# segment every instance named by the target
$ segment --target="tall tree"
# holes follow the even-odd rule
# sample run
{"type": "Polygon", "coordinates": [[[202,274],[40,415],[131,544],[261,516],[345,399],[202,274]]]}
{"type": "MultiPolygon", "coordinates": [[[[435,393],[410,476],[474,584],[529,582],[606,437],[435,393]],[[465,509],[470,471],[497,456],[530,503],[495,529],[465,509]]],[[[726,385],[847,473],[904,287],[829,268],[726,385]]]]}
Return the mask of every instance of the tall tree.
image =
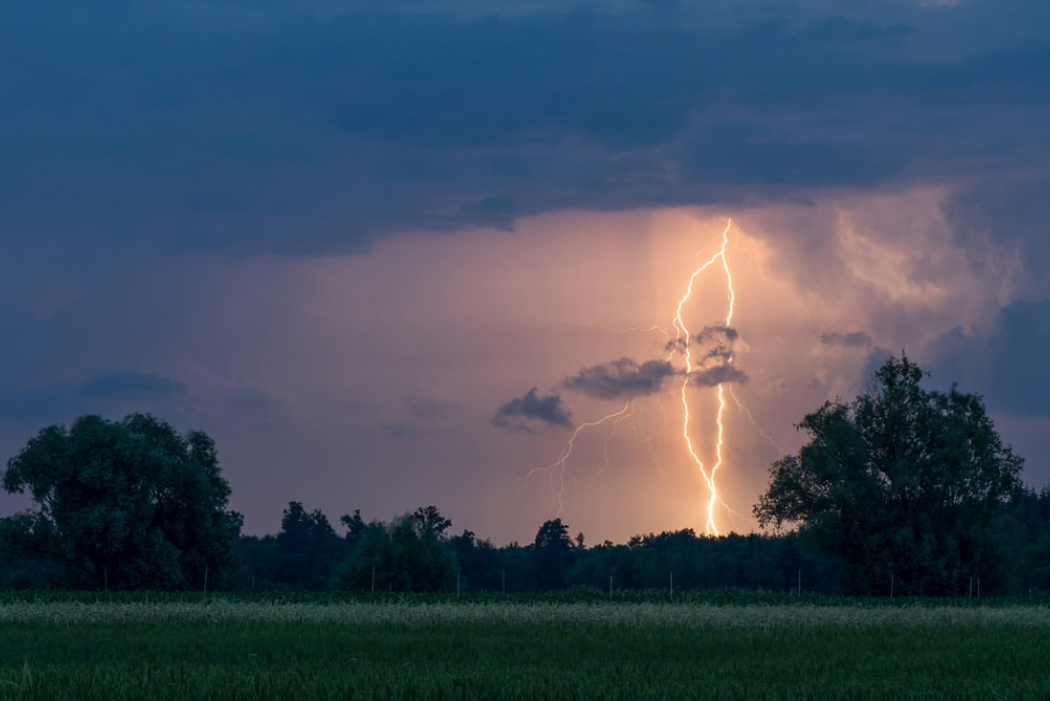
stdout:
{"type": "Polygon", "coordinates": [[[559,518],[543,522],[538,531],[534,542],[533,557],[537,583],[541,589],[554,589],[564,587],[568,572],[573,562],[573,542],[568,533],[568,528],[559,518]]]}
{"type": "Polygon", "coordinates": [[[180,436],[170,425],[150,415],[133,414],[118,422],[91,415],[78,418],[68,430],[59,424],[44,428],[7,465],[2,482],[8,493],[31,493],[36,508],[2,520],[0,531],[9,550],[62,564],[65,585],[120,588],[201,588],[207,575],[214,587],[230,565],[230,548],[243,522],[239,514],[226,510],[231,489],[221,475],[214,443],[204,432],[192,431],[180,436]]]}
{"type": "Polygon", "coordinates": [[[436,592],[453,587],[455,580],[453,557],[448,547],[445,532],[451,525],[451,521],[442,516],[435,506],[426,506],[406,514],[387,525],[377,521],[362,527],[359,513],[352,517],[344,516],[343,521],[355,543],[353,553],[335,572],[332,581],[336,587],[346,589],[367,589],[374,586],[377,590],[436,592]]]}
{"type": "Polygon", "coordinates": [[[347,554],[345,541],[337,535],[324,513],[318,509],[308,513],[301,502],[292,501],[282,513],[281,530],[276,536],[277,566],[273,579],[278,586],[302,590],[319,590],[327,587],[333,570],[347,554]]]}
{"type": "Polygon", "coordinates": [[[1019,476],[1023,461],[1002,443],[978,395],[961,393],[954,385],[949,392],[923,390],[919,385],[925,373],[904,355],[887,361],[874,375],[871,390],[848,405],[830,402],[804,418],[798,427],[811,437],[796,455],[788,455],[771,465],[769,486],[753,510],[762,527],[796,524],[818,547],[841,558],[845,588],[858,593],[887,593],[893,580],[897,593],[929,595],[958,594],[966,592],[972,577],[985,577],[986,587],[1000,577],[998,550],[990,524],[998,508],[1020,485],[1019,476]]]}

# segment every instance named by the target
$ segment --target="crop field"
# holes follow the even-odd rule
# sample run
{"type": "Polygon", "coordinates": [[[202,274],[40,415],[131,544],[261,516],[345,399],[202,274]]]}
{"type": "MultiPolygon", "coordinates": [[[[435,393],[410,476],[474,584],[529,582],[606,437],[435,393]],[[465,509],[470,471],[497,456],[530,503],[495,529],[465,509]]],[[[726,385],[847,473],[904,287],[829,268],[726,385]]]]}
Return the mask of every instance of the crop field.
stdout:
{"type": "Polygon", "coordinates": [[[1050,607],[1044,603],[900,602],[688,598],[672,601],[651,596],[620,600],[551,598],[397,599],[368,600],[300,597],[82,596],[0,597],[0,699],[984,699],[1045,699],[1050,693],[1050,607]]]}

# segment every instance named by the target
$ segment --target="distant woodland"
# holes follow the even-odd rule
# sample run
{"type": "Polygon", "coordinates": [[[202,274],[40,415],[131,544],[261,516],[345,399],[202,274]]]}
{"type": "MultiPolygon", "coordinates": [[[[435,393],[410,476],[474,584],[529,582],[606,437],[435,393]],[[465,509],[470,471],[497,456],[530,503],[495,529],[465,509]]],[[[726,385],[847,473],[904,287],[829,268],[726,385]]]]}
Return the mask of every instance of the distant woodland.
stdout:
{"type": "MultiPolygon", "coordinates": [[[[321,510],[307,510],[300,502],[288,503],[279,533],[265,536],[239,535],[232,543],[227,562],[210,573],[209,588],[264,591],[370,590],[404,592],[515,592],[585,588],[597,590],[732,590],[825,593],[842,593],[841,566],[835,559],[812,549],[798,533],[707,536],[685,530],[637,535],[624,544],[605,543],[590,544],[557,518],[541,524],[532,543],[498,546],[468,530],[453,534],[452,523],[433,506],[423,507],[387,522],[362,520],[358,512],[342,516],[335,526],[321,510]]],[[[1038,492],[1023,488],[1000,510],[993,528],[1002,548],[1001,557],[975,578],[972,595],[1015,594],[1050,591],[1050,487],[1038,492]]],[[[0,587],[27,588],[69,587],[95,589],[129,588],[121,577],[119,561],[107,574],[91,580],[70,578],[69,571],[53,558],[27,553],[15,558],[8,547],[0,566],[0,587]]],[[[204,588],[203,574],[196,580],[173,587],[161,581],[149,583],[146,588],[204,588]]],[[[864,593],[881,597],[892,594],[889,579],[881,589],[864,593]]]]}

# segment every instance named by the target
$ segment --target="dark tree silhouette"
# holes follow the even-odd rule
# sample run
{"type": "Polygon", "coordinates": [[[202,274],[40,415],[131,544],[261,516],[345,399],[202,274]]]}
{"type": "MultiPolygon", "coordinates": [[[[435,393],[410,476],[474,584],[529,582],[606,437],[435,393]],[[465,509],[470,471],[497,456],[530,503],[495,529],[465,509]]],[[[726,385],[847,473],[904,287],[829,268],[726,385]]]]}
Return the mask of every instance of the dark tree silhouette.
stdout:
{"type": "Polygon", "coordinates": [[[1003,445],[978,395],[924,390],[919,386],[924,373],[904,355],[886,362],[874,375],[872,389],[849,404],[827,403],[798,424],[811,438],[798,454],[785,457],[772,464],[770,484],[753,511],[763,527],[800,524],[800,533],[841,560],[845,588],[856,593],[887,593],[893,579],[897,593],[938,595],[966,593],[971,577],[983,577],[987,589],[1001,582],[1001,564],[991,523],[1001,505],[1018,489],[1022,460],[1003,445]]]}
{"type": "Polygon", "coordinates": [[[533,557],[537,584],[542,589],[554,589],[563,587],[573,560],[573,542],[568,534],[568,528],[559,518],[547,521],[539,528],[534,542],[533,557]]]}
{"type": "Polygon", "coordinates": [[[169,588],[202,587],[207,573],[213,586],[220,581],[230,564],[230,548],[242,525],[241,515],[226,510],[231,488],[221,476],[214,443],[206,434],[195,430],[181,436],[170,425],[150,415],[132,414],[119,423],[88,415],[77,419],[68,430],[59,424],[44,428],[8,464],[2,480],[5,491],[16,493],[30,492],[36,508],[0,520],[0,533],[7,551],[52,562],[60,569],[59,583],[65,586],[123,588],[169,588]]]}

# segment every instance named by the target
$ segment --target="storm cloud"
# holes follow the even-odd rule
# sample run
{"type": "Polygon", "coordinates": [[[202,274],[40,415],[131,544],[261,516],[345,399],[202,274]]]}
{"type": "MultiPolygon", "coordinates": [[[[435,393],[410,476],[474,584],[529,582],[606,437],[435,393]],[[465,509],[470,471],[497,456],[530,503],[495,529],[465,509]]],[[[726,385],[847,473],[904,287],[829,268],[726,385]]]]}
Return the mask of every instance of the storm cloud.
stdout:
{"type": "Polygon", "coordinates": [[[103,374],[79,383],[54,383],[44,387],[30,388],[11,388],[0,392],[0,419],[9,420],[53,421],[62,419],[73,413],[100,413],[111,409],[115,406],[141,405],[157,407],[172,397],[184,395],[188,389],[185,383],[153,373],[116,372],[103,374]]]}
{"type": "Polygon", "coordinates": [[[564,380],[562,386],[598,399],[632,399],[657,393],[663,389],[668,379],[680,373],[668,362],[663,360],[649,360],[640,364],[629,358],[624,357],[619,359],[585,368],[564,380]]]}
{"type": "Polygon", "coordinates": [[[525,395],[511,399],[500,407],[490,421],[495,426],[509,430],[530,433],[534,431],[527,422],[536,421],[550,426],[561,427],[571,427],[572,423],[569,411],[565,409],[561,397],[556,394],[541,397],[537,395],[537,388],[533,387],[525,395]]]}
{"type": "Polygon", "coordinates": [[[748,382],[748,376],[744,371],[728,363],[711,365],[695,371],[690,374],[690,383],[697,386],[712,387],[722,384],[742,384],[748,382]]]}
{"type": "Polygon", "coordinates": [[[165,0],[127,12],[124,2],[93,2],[90,12],[72,0],[41,6],[7,2],[0,10],[0,60],[34,70],[12,74],[0,97],[0,152],[8,166],[0,178],[6,236],[54,236],[67,229],[116,246],[148,236],[161,249],[261,255],[365,251],[379,236],[407,229],[511,228],[523,216],[567,208],[615,209],[794,198],[816,187],[870,186],[912,176],[951,179],[967,153],[980,152],[990,178],[1006,164],[1040,169],[1047,153],[1050,47],[1038,28],[1050,25],[1050,9],[1030,1],[972,2],[937,9],[912,3],[695,3],[506,3],[481,9],[474,3],[269,2],[252,5],[230,0],[200,6],[165,0]]]}

